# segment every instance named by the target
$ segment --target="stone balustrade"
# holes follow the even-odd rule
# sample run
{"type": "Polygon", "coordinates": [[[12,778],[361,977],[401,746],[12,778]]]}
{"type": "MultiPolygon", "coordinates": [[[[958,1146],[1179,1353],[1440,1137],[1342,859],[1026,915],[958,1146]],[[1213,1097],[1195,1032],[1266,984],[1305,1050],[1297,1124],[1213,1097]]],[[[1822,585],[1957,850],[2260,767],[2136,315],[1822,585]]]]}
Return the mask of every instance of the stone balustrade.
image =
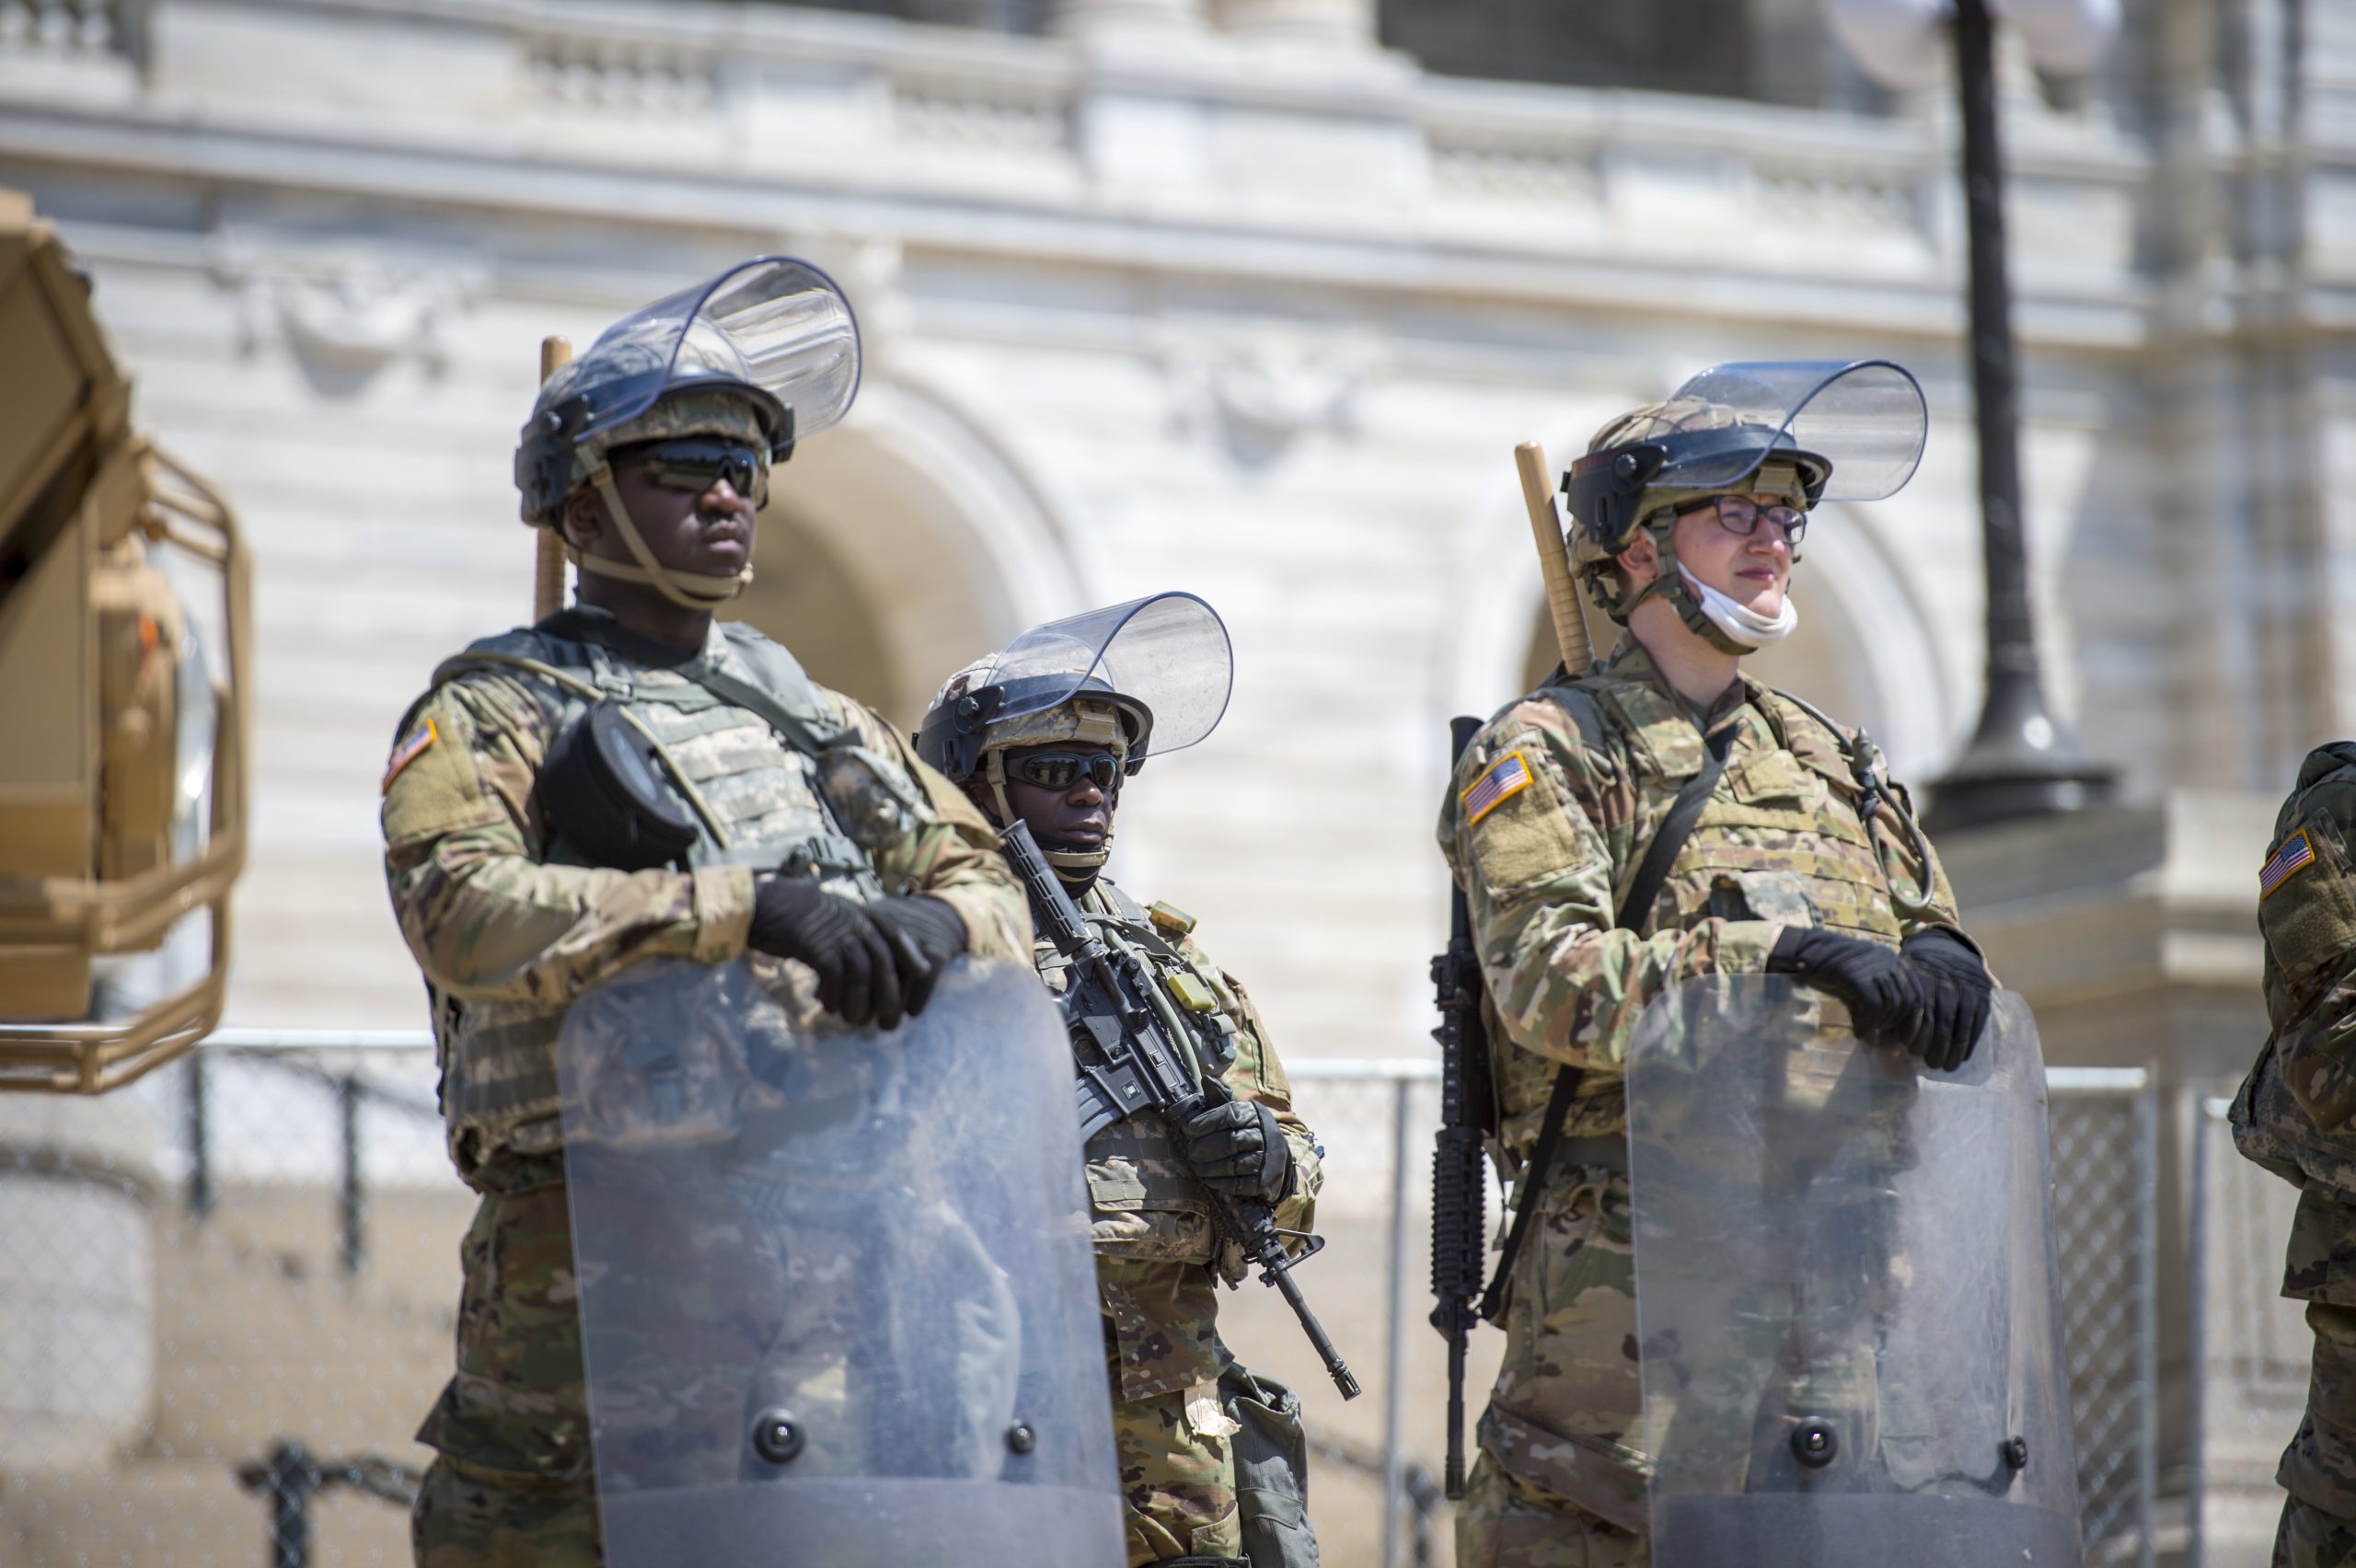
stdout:
{"type": "Polygon", "coordinates": [[[136,70],[133,61],[134,8],[130,0],[0,0],[0,91],[29,84],[45,92],[66,92],[95,101],[119,101],[136,91],[136,70]]]}
{"type": "MultiPolygon", "coordinates": [[[[1063,211],[1134,216],[1133,194],[1282,231],[1410,217],[1426,235],[1642,254],[1706,206],[1715,221],[1842,243],[1843,255],[1819,267],[1796,242],[1777,269],[1832,277],[1859,267],[1945,288],[1960,271],[1950,125],[1932,101],[1877,120],[1671,95],[1585,92],[1431,77],[1372,46],[1364,0],[1063,0],[1045,35],[1021,35],[783,6],[675,6],[657,26],[628,12],[584,11],[545,0],[389,0],[360,9],[319,6],[317,25],[271,34],[280,67],[258,75],[244,62],[262,29],[312,6],[243,0],[174,0],[133,13],[125,0],[0,0],[0,80],[34,98],[152,105],[159,134],[176,106],[203,100],[216,126],[321,116],[389,144],[478,123],[499,138],[616,165],[741,170],[780,187],[832,183],[827,167],[860,158],[914,200],[968,194],[980,169],[989,196],[1063,211]]],[[[2019,273],[2032,305],[2050,260],[2093,299],[2128,297],[2140,216],[2130,195],[2149,160],[2092,122],[2023,115],[2013,130],[2019,273]]]]}

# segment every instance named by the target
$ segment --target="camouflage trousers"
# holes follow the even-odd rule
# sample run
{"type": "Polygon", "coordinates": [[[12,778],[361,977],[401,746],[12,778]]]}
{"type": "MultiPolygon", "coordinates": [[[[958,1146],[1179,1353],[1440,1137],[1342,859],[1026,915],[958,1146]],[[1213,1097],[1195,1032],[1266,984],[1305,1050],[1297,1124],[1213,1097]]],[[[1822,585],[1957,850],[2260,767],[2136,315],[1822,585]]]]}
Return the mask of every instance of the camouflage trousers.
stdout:
{"type": "Polygon", "coordinates": [[[1646,1562],[1645,1458],[1638,1446],[1642,1407],[1627,1179],[1604,1166],[1565,1165],[1551,1177],[1517,1262],[1506,1320],[1507,1343],[1503,1365],[1479,1426],[1480,1455],[1456,1517],[1459,1568],[1636,1568],[1646,1562]]]}
{"type": "Polygon", "coordinates": [[[2316,1337],[2309,1401],[2301,1425],[2281,1459],[2276,1478],[2288,1493],[2271,1560],[2277,1568],[2344,1568],[2356,1563],[2356,1308],[2313,1300],[2306,1309],[2306,1319],[2316,1337]]]}
{"type": "Polygon", "coordinates": [[[1130,1567],[1188,1555],[1237,1558],[1244,1555],[1233,1439],[1239,1425],[1222,1408],[1217,1385],[1207,1384],[1192,1389],[1114,1403],[1114,1432],[1130,1567]]]}
{"type": "Polygon", "coordinates": [[[1456,1562],[1459,1568],[1645,1568],[1649,1560],[1646,1538],[1608,1523],[1572,1504],[1511,1474],[1484,1451],[1474,1465],[1456,1516],[1456,1562]]]}
{"type": "Polygon", "coordinates": [[[503,1189],[486,1193],[460,1249],[464,1281],[456,1329],[456,1371],[416,1435],[440,1455],[427,1472],[411,1516],[412,1550],[419,1568],[598,1568],[602,1555],[591,1464],[569,1217],[560,1159],[523,1162],[493,1173],[503,1189]]]}

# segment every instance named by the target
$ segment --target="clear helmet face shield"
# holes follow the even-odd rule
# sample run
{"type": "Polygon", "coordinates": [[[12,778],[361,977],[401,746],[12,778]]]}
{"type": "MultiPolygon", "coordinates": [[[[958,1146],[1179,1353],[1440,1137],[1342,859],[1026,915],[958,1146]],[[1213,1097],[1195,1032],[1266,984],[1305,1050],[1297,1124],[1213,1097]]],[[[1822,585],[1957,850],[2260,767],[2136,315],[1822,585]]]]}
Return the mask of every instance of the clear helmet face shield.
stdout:
{"type": "Polygon", "coordinates": [[[957,1562],[993,1568],[1089,1568],[1120,1560],[1122,1526],[1086,1191],[1064,1024],[1029,964],[957,963],[920,1014],[890,1032],[849,1028],[819,1011],[801,967],[754,958],[713,967],[674,959],[646,962],[581,995],[565,1016],[558,1048],[583,1349],[606,1561],[616,1567],[957,1562]]]}
{"type": "Polygon", "coordinates": [[[1675,455],[1654,483],[1696,488],[1735,483],[1751,474],[1779,448],[1816,454],[1831,464],[1831,475],[1810,502],[1875,502],[1894,493],[1911,478],[1920,461],[1927,432],[1927,406],[1912,374],[1888,361],[1855,362],[1742,362],[1711,367],[1685,382],[1670,400],[1703,402],[1733,409],[1741,419],[1721,443],[1699,443],[1691,454],[1675,455]]]}
{"type": "Polygon", "coordinates": [[[1927,436],[1927,405],[1916,378],[1894,362],[1740,362],[1714,366],[1687,380],[1664,405],[1663,421],[1690,422],[1584,456],[1574,463],[1563,483],[1572,513],[1601,538],[1616,541],[1638,520],[1646,491],[1737,490],[1772,457],[1793,461],[1800,471],[1809,509],[1825,502],[1868,502],[1887,498],[1908,483],[1919,464],[1927,436]]]}
{"type": "Polygon", "coordinates": [[[941,704],[928,718],[918,742],[920,753],[956,778],[970,776],[987,726],[1054,709],[1086,690],[1115,694],[1142,706],[1150,715],[1149,733],[1132,754],[1131,763],[1192,746],[1207,737],[1221,720],[1232,691],[1232,646],[1218,613],[1194,594],[1166,592],[1045,624],[1023,633],[994,657],[988,679],[941,704]]]}
{"type": "Polygon", "coordinates": [[[645,306],[610,327],[553,381],[536,421],[568,447],[637,418],[668,392],[698,384],[739,385],[777,405],[776,444],[781,448],[838,422],[854,400],[860,375],[860,338],[849,303],[830,277],[803,260],[775,256],[759,258],[645,306]]]}
{"type": "Polygon", "coordinates": [[[1641,1018],[1627,1054],[1631,1226],[1634,1240],[1653,1561],[1663,1568],[1761,1568],[1801,1562],[1827,1568],[1959,1568],[1997,1562],[2075,1568],[2080,1559],[2077,1483],[2052,1217],[2043,1062],[2027,1007],[2003,992],[1972,1058],[1958,1073],[1928,1073],[1901,1050],[1859,1043],[1838,1004],[1782,976],[1725,975],[1699,978],[1658,998],[1641,1018]]]}

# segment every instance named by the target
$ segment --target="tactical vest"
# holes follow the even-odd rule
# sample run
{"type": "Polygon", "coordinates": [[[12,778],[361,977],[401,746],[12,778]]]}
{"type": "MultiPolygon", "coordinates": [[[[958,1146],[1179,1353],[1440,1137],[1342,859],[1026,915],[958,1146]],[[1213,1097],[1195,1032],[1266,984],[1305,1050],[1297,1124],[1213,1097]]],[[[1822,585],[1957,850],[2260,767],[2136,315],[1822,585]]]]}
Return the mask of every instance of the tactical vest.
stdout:
{"type": "MultiPolygon", "coordinates": [[[[1762,719],[1773,744],[1736,749],[1639,929],[1651,932],[1688,928],[1707,918],[1763,919],[1827,928],[1895,948],[1904,934],[1903,918],[1921,917],[1929,907],[1913,879],[1900,875],[1895,898],[1886,854],[1893,840],[1889,823],[1869,835],[1864,813],[1866,794],[1838,733],[1783,695],[1754,688],[1750,725],[1762,719]]],[[[1625,863],[1615,867],[1614,902],[1623,896],[1678,791],[1704,765],[1703,738],[1692,715],[1656,686],[1602,675],[1543,690],[1573,721],[1588,751],[1614,761],[1626,775],[1634,832],[1625,863]]],[[[1558,1065],[1531,1052],[1507,1048],[1508,1036],[1485,997],[1496,1078],[1507,1112],[1503,1142],[1517,1155],[1526,1155],[1535,1139],[1558,1065]]],[[[1600,1067],[1586,1071],[1565,1128],[1571,1136],[1618,1138],[1625,1127],[1624,1077],[1600,1067]]]]}
{"type": "MultiPolygon", "coordinates": [[[[1671,929],[1711,917],[1817,926],[1895,946],[1905,931],[1882,853],[1889,836],[1866,831],[1864,791],[1839,735],[1782,695],[1761,691],[1752,706],[1775,744],[1737,751],[1707,801],[1651,911],[1647,929],[1671,929]]],[[[1605,744],[1629,768],[1635,789],[1637,834],[1630,865],[1620,868],[1622,891],[1680,788],[1703,765],[1703,738],[1693,721],[1671,698],[1647,684],[1615,683],[1589,691],[1576,687],[1551,691],[1577,720],[1577,698],[1586,698],[1615,733],[1605,744]]]]}
{"type": "MultiPolygon", "coordinates": [[[[663,782],[692,808],[699,836],[686,856],[691,868],[738,866],[810,876],[863,902],[884,893],[866,850],[845,826],[846,771],[892,779],[911,812],[918,811],[917,787],[895,764],[876,756],[828,711],[818,690],[786,650],[741,623],[717,623],[700,656],[665,668],[644,665],[567,630],[598,628],[574,611],[532,627],[479,641],[435,671],[432,687],[472,675],[492,674],[516,681],[543,704],[553,737],[599,699],[613,698],[657,742],[668,762],[663,782]],[[751,687],[771,709],[765,717],[700,685],[697,677],[715,675],[751,687]]],[[[454,1153],[504,1146],[525,1155],[552,1149],[561,1143],[555,1045],[566,1004],[465,1001],[435,992],[433,1012],[445,1113],[454,1153]]],[[[544,864],[585,865],[588,859],[558,836],[537,847],[544,864]]],[[[892,825],[855,821],[870,843],[892,825]]]]}
{"type": "MultiPolygon", "coordinates": [[[[1213,1264],[1215,1230],[1207,1195],[1186,1170],[1160,1116],[1149,1113],[1111,1123],[1091,1136],[1083,1150],[1091,1206],[1091,1237],[1099,1255],[1126,1262],[1213,1264]]],[[[1242,1004],[1214,967],[1190,962],[1176,946],[1183,930],[1161,928],[1152,915],[1101,877],[1080,900],[1082,913],[1093,926],[1138,949],[1157,980],[1180,997],[1179,1016],[1192,1026],[1188,1044],[1199,1075],[1222,1076],[1236,1059],[1235,1037],[1244,1021],[1242,1004]],[[1207,991],[1213,1010],[1194,1011],[1184,1001],[1189,992],[1197,997],[1207,991]]],[[[1062,994],[1068,963],[1051,944],[1041,943],[1034,951],[1038,971],[1053,993],[1062,994]]],[[[1232,1282],[1244,1273],[1241,1252],[1229,1247],[1230,1256],[1218,1259],[1221,1274],[1232,1282]]]]}

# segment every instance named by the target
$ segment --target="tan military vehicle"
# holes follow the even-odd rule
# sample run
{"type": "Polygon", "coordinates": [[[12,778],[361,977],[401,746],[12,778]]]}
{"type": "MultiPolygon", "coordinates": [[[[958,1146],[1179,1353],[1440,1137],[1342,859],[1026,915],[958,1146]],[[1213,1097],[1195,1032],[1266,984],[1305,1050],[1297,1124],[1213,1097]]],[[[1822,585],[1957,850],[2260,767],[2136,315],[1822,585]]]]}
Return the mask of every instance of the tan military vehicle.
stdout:
{"type": "Polygon", "coordinates": [[[122,1084],[191,1046],[219,1021],[229,953],[228,894],[245,857],[248,566],[233,516],[217,494],[130,427],[129,382],[110,353],[93,314],[89,283],[23,194],[0,190],[0,1090],[97,1093],[122,1084]]]}

